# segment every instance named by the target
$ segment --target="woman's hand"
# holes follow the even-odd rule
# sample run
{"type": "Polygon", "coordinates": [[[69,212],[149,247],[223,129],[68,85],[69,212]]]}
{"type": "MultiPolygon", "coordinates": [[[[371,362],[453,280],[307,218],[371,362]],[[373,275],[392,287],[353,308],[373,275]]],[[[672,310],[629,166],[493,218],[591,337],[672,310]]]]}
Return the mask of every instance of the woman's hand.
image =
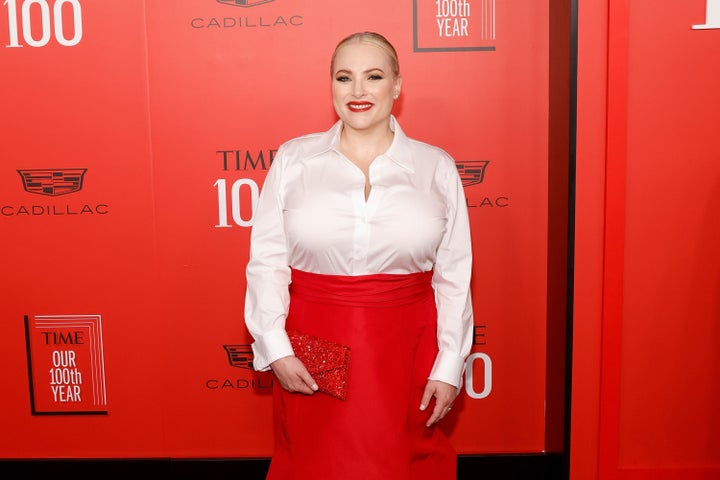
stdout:
{"type": "Polygon", "coordinates": [[[287,356],[274,361],[270,365],[278,381],[282,387],[289,392],[294,393],[312,394],[319,388],[307,370],[302,362],[296,356],[287,356]]]}
{"type": "Polygon", "coordinates": [[[428,380],[424,392],[419,410],[424,411],[428,406],[433,397],[435,398],[435,404],[432,412],[425,425],[429,427],[436,423],[447,415],[450,410],[455,399],[459,393],[459,389],[453,385],[440,381],[432,380],[428,380]]]}

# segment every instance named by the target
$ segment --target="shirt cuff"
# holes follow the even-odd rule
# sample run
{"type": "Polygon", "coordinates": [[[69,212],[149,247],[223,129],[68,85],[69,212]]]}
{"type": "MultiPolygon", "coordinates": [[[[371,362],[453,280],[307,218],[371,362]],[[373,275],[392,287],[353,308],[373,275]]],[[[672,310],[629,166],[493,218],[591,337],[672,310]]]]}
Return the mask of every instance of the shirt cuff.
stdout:
{"type": "Polygon", "coordinates": [[[429,377],[430,380],[435,380],[444,382],[452,385],[458,388],[462,387],[462,377],[465,367],[465,359],[452,352],[444,351],[440,351],[437,355],[429,377]]]}
{"type": "Polygon", "coordinates": [[[257,338],[255,342],[251,345],[254,355],[253,362],[253,366],[256,371],[265,371],[270,370],[270,364],[276,360],[285,357],[295,355],[288,336],[284,329],[276,329],[268,332],[257,338]]]}

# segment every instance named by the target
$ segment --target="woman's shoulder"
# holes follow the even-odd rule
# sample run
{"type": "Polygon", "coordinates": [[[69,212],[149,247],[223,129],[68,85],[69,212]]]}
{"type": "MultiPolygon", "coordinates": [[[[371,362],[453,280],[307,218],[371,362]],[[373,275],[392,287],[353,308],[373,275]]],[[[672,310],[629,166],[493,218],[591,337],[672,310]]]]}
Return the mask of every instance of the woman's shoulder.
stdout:
{"type": "Polygon", "coordinates": [[[304,134],[287,140],[280,145],[278,152],[281,156],[302,159],[326,151],[331,148],[336,133],[334,128],[324,132],[316,132],[304,134]]]}
{"type": "Polygon", "coordinates": [[[298,136],[287,140],[282,143],[279,148],[280,151],[288,152],[305,149],[314,145],[322,135],[322,133],[319,132],[315,133],[309,133],[298,136]]]}
{"type": "Polygon", "coordinates": [[[433,159],[437,162],[450,166],[454,166],[455,163],[453,157],[443,148],[437,145],[429,143],[407,135],[399,126],[396,122],[396,132],[400,132],[401,137],[401,141],[414,158],[433,159]]]}
{"type": "Polygon", "coordinates": [[[451,158],[448,152],[443,148],[437,145],[429,143],[413,138],[408,137],[408,141],[412,148],[418,151],[436,154],[444,157],[451,158]]]}
{"type": "Polygon", "coordinates": [[[443,148],[437,145],[429,143],[413,138],[407,138],[407,144],[411,151],[412,158],[422,159],[423,162],[432,161],[438,168],[456,169],[456,163],[453,157],[443,148]]]}

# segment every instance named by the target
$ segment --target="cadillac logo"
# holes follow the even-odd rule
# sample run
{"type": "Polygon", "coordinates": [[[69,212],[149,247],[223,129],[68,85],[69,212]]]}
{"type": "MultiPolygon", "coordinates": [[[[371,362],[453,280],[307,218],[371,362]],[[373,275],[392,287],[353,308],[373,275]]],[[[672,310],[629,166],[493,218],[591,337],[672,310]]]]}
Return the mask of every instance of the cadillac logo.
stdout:
{"type": "Polygon", "coordinates": [[[58,196],[76,192],[82,190],[83,177],[87,169],[83,168],[75,168],[73,169],[41,169],[17,170],[22,179],[24,189],[29,193],[51,196],[58,196]]]}
{"type": "Polygon", "coordinates": [[[486,168],[489,163],[489,160],[471,160],[467,161],[457,161],[456,165],[462,181],[463,186],[466,187],[473,185],[479,184],[483,182],[486,168]]]}
{"type": "Polygon", "coordinates": [[[253,363],[254,355],[250,345],[222,345],[228,355],[229,362],[231,366],[241,368],[253,370],[253,363]]]}

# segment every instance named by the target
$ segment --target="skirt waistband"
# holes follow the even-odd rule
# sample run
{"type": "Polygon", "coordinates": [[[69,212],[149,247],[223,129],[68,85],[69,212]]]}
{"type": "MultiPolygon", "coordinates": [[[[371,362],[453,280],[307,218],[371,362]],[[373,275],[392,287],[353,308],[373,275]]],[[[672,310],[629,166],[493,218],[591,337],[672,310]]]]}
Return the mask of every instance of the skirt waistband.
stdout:
{"type": "Polygon", "coordinates": [[[364,307],[379,307],[404,305],[418,301],[433,295],[432,283],[432,271],[420,272],[405,274],[378,274],[354,276],[320,274],[291,269],[291,277],[290,292],[292,296],[300,297],[310,301],[329,304],[364,307]]]}

